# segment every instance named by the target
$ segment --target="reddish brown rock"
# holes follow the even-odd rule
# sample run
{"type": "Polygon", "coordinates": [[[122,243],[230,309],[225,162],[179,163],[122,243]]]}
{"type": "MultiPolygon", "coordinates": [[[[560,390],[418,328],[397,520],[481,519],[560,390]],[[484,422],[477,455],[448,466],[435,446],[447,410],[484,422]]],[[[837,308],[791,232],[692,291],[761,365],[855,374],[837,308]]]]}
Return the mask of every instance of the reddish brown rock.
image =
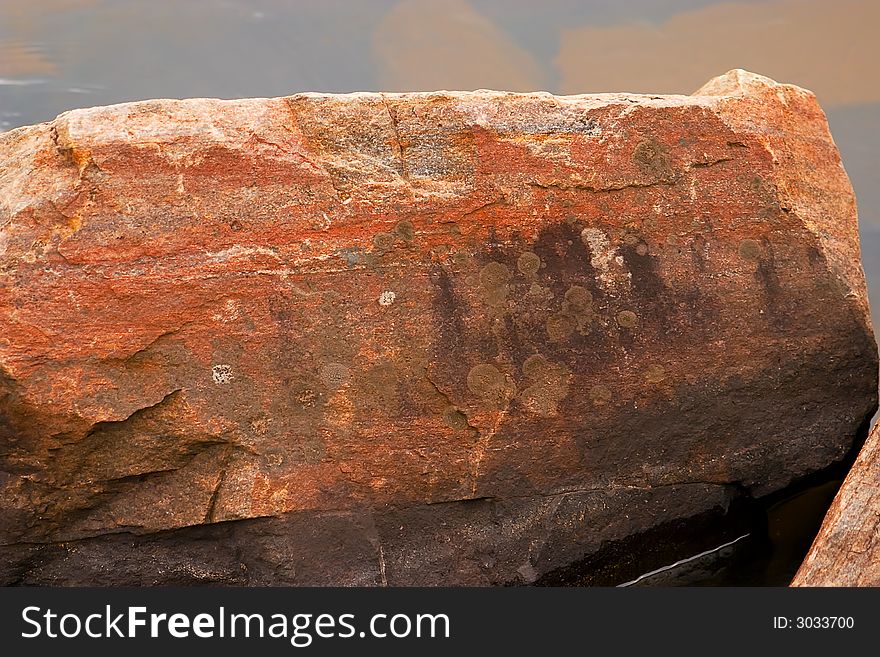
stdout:
{"type": "Polygon", "coordinates": [[[52,122],[0,134],[0,496],[4,581],[58,583],[231,583],[492,584],[553,579],[614,543],[773,492],[844,457],[877,405],[877,361],[860,262],[854,197],[820,108],[811,92],[736,70],[689,96],[473,93],[300,95],[280,99],[153,101],[67,112],[52,122]]]}
{"type": "Polygon", "coordinates": [[[828,511],[819,533],[792,584],[796,586],[880,586],[880,425],[875,425],[867,441],[828,511]]]}

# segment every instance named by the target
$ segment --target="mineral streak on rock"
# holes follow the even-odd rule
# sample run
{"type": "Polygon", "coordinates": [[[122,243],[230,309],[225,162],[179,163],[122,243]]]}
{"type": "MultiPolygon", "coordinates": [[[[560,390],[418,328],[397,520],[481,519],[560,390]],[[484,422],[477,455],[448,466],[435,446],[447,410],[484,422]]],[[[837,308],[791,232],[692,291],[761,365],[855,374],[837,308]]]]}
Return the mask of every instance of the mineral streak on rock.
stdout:
{"type": "Polygon", "coordinates": [[[71,111],[51,122],[0,134],[0,532],[4,582],[101,583],[283,583],[497,584],[539,579],[597,552],[604,544],[776,490],[843,457],[876,405],[877,353],[868,316],[853,194],[819,106],[811,92],[734,70],[689,97],[615,94],[558,97],[543,93],[304,94],[279,99],[151,101],[71,111]]]}
{"type": "Polygon", "coordinates": [[[871,433],[833,502],[820,530],[805,560],[793,581],[793,586],[880,586],[880,425],[875,425],[871,433]]]}

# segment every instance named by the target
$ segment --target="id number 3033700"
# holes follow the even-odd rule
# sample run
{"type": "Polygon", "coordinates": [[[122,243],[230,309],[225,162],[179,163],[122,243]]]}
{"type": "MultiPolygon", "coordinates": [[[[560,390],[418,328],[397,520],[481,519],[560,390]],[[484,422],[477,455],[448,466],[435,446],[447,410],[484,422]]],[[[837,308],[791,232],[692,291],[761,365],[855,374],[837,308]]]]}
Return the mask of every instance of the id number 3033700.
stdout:
{"type": "Polygon", "coordinates": [[[773,625],[774,629],[852,629],[854,626],[854,618],[850,616],[817,616],[795,617],[773,616],[773,625]]]}

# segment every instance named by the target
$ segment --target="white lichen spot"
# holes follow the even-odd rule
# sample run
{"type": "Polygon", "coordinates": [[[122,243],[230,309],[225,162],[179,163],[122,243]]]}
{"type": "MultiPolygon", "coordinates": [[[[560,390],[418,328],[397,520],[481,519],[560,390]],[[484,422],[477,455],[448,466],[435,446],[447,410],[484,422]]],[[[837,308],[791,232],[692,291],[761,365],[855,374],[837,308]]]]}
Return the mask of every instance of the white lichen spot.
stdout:
{"type": "Polygon", "coordinates": [[[225,262],[231,259],[260,256],[269,256],[280,260],[278,253],[273,249],[260,246],[251,246],[233,245],[233,246],[218,252],[207,253],[206,256],[207,261],[212,263],[225,262]]]}
{"type": "Polygon", "coordinates": [[[238,320],[241,314],[240,303],[233,299],[227,299],[224,304],[222,309],[212,315],[212,320],[226,323],[238,320]]]}
{"type": "Polygon", "coordinates": [[[378,303],[382,306],[386,307],[392,305],[396,298],[396,294],[392,291],[383,291],[380,295],[378,299],[378,303]]]}
{"type": "Polygon", "coordinates": [[[321,231],[327,231],[330,227],[332,222],[330,216],[325,212],[321,212],[320,216],[314,218],[312,223],[314,229],[321,231]]]}
{"type": "Polygon", "coordinates": [[[217,384],[228,384],[234,379],[232,366],[225,364],[217,364],[212,367],[212,380],[217,384]]]}
{"type": "Polygon", "coordinates": [[[627,271],[622,257],[618,253],[616,247],[611,245],[607,235],[600,229],[586,226],[581,233],[581,239],[589,249],[591,264],[595,271],[600,284],[607,289],[615,288],[621,281],[628,285],[631,280],[631,274],[627,271]]]}
{"type": "Polygon", "coordinates": [[[614,248],[611,247],[608,239],[604,232],[599,229],[587,227],[582,230],[581,237],[590,250],[591,263],[596,270],[600,272],[606,271],[609,267],[610,263],[614,256],[614,248]]]}

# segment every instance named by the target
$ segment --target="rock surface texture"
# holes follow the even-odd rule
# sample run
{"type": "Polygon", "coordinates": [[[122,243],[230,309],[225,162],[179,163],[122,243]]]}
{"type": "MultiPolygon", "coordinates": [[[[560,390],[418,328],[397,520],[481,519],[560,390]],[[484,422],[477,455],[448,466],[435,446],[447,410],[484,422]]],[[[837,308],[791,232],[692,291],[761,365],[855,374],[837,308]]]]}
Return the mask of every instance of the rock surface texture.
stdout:
{"type": "Polygon", "coordinates": [[[4,583],[495,584],[549,581],[610,544],[771,493],[844,457],[877,405],[877,358],[861,269],[854,197],[820,108],[811,92],[734,70],[690,96],[512,94],[500,92],[322,95],[242,100],[160,100],[72,111],[51,122],[0,134],[0,574],[4,583]]]}
{"type": "Polygon", "coordinates": [[[869,437],[826,516],[819,534],[793,582],[793,586],[880,586],[880,425],[875,425],[869,437]]]}

